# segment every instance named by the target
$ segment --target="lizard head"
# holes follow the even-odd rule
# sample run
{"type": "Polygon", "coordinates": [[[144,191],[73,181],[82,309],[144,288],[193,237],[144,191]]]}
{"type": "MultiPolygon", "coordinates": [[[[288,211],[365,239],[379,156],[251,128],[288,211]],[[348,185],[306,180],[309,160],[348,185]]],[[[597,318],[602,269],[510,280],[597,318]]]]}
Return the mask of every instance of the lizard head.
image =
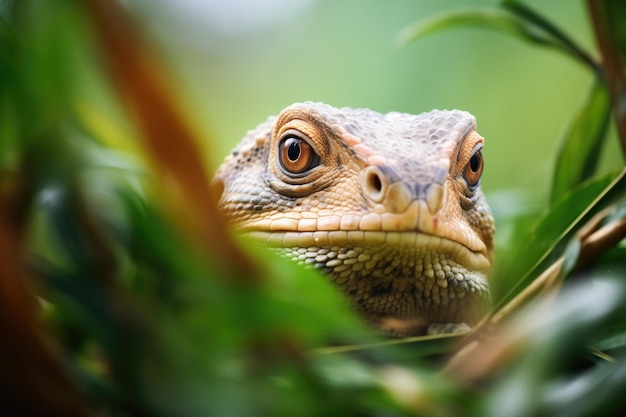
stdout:
{"type": "Polygon", "coordinates": [[[289,257],[322,270],[344,291],[357,309],[378,328],[390,334],[403,335],[421,333],[432,323],[475,323],[485,312],[489,302],[488,276],[492,258],[494,221],[480,188],[483,165],[483,138],[477,133],[474,116],[462,111],[434,111],[417,115],[398,113],[381,114],[367,109],[334,108],[325,104],[308,102],[290,106],[250,132],[226,159],[216,174],[212,184],[220,193],[219,210],[241,230],[277,249],[289,257]]]}

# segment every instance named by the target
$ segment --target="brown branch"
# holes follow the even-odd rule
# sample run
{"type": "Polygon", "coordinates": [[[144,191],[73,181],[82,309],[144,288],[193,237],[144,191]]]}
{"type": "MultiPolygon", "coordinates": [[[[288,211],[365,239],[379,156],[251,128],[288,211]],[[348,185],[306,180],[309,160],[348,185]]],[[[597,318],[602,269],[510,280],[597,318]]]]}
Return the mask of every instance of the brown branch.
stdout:
{"type": "Polygon", "coordinates": [[[593,26],[595,36],[601,55],[601,66],[602,72],[608,84],[611,97],[614,118],[615,120],[624,158],[626,158],[626,75],[625,58],[622,54],[616,33],[618,29],[612,21],[610,16],[615,15],[623,17],[624,10],[610,10],[614,7],[626,9],[615,1],[605,0],[587,0],[587,5],[593,26]]]}
{"type": "MultiPolygon", "coordinates": [[[[474,329],[468,336],[462,348],[457,351],[450,359],[446,365],[445,372],[449,372],[467,381],[477,381],[493,372],[503,364],[512,360],[520,349],[520,335],[502,323],[531,301],[540,293],[544,294],[542,301],[545,305],[556,295],[557,287],[562,277],[565,257],[561,256],[514,299],[474,329]]],[[[603,226],[602,222],[610,212],[605,210],[592,219],[576,236],[580,241],[580,253],[576,266],[576,270],[583,269],[626,237],[626,219],[617,219],[603,226]]]]}
{"type": "Polygon", "coordinates": [[[208,176],[196,144],[196,137],[176,103],[175,96],[170,89],[160,63],[149,52],[130,19],[121,9],[118,2],[109,0],[90,0],[87,9],[93,20],[103,59],[113,82],[140,131],[145,144],[157,165],[157,170],[164,185],[174,183],[174,187],[170,187],[172,204],[177,212],[179,223],[188,226],[188,230],[203,241],[216,262],[238,277],[251,278],[259,275],[254,273],[255,266],[235,244],[231,238],[226,221],[218,214],[216,196],[210,190],[208,176]]]}

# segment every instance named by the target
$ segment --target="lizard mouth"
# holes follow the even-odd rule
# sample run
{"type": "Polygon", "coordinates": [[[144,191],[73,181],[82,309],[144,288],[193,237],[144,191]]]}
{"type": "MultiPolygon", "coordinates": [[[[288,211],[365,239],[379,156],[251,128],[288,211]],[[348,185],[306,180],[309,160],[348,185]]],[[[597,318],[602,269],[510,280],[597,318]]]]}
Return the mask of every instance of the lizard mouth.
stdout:
{"type": "Polygon", "coordinates": [[[452,260],[456,264],[461,265],[464,269],[487,275],[491,268],[491,260],[484,252],[471,249],[459,242],[443,237],[415,231],[360,231],[356,230],[346,231],[323,231],[305,232],[283,231],[268,231],[250,230],[246,234],[255,240],[276,248],[288,248],[292,251],[301,252],[300,260],[310,263],[326,263],[329,254],[340,252],[337,256],[342,259],[353,257],[363,262],[369,261],[368,257],[373,256],[384,248],[388,251],[396,251],[397,255],[387,254],[386,258],[396,258],[398,263],[409,263],[413,259],[422,257],[426,254],[452,260]],[[341,252],[347,255],[339,257],[341,252]]]}

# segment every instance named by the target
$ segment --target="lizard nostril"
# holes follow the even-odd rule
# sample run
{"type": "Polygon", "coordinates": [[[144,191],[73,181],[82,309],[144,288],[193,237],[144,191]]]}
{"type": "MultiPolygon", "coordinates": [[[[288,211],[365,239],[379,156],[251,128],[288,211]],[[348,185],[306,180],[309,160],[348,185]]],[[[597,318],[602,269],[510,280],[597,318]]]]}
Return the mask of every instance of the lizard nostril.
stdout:
{"type": "Polygon", "coordinates": [[[371,199],[376,202],[382,201],[384,194],[384,190],[386,182],[382,173],[380,173],[378,169],[374,167],[368,167],[365,171],[362,179],[363,189],[366,195],[371,199]]]}
{"type": "Polygon", "coordinates": [[[378,174],[376,173],[372,173],[368,176],[367,181],[367,186],[371,189],[377,193],[380,193],[382,190],[382,183],[378,174]]]}

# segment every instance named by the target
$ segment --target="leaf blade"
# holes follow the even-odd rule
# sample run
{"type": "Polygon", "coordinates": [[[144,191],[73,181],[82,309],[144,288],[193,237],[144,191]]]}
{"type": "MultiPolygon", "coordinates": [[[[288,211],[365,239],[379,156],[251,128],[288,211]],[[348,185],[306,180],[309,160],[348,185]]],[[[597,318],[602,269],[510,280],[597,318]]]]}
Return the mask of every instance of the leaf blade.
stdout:
{"type": "Polygon", "coordinates": [[[558,41],[562,50],[569,52],[569,54],[584,64],[597,73],[599,72],[599,66],[588,53],[563,31],[547,19],[542,16],[526,5],[514,0],[502,0],[501,4],[504,9],[509,11],[520,18],[540,28],[548,34],[558,41]]]}
{"type": "MultiPolygon", "coordinates": [[[[580,48],[553,25],[539,25],[532,19],[521,13],[514,13],[492,8],[472,8],[474,9],[461,10],[442,14],[415,23],[405,28],[396,36],[395,43],[401,47],[421,37],[456,27],[469,26],[492,29],[507,33],[523,41],[533,44],[548,47],[561,52],[586,65],[597,72],[598,65],[580,48]]],[[[546,21],[542,17],[541,21],[546,21]]]]}
{"type": "Polygon", "coordinates": [[[561,139],[561,144],[557,155],[553,179],[551,198],[552,204],[582,182],[590,178],[596,170],[603,144],[605,140],[611,113],[611,107],[609,93],[603,81],[597,80],[582,107],[569,123],[561,139]]]}
{"type": "Polygon", "coordinates": [[[479,9],[477,8],[446,13],[421,21],[407,27],[401,31],[397,38],[397,42],[402,45],[406,44],[420,37],[438,32],[459,26],[476,26],[499,30],[536,42],[543,43],[544,40],[530,31],[515,18],[511,14],[495,9],[479,9]]]}

